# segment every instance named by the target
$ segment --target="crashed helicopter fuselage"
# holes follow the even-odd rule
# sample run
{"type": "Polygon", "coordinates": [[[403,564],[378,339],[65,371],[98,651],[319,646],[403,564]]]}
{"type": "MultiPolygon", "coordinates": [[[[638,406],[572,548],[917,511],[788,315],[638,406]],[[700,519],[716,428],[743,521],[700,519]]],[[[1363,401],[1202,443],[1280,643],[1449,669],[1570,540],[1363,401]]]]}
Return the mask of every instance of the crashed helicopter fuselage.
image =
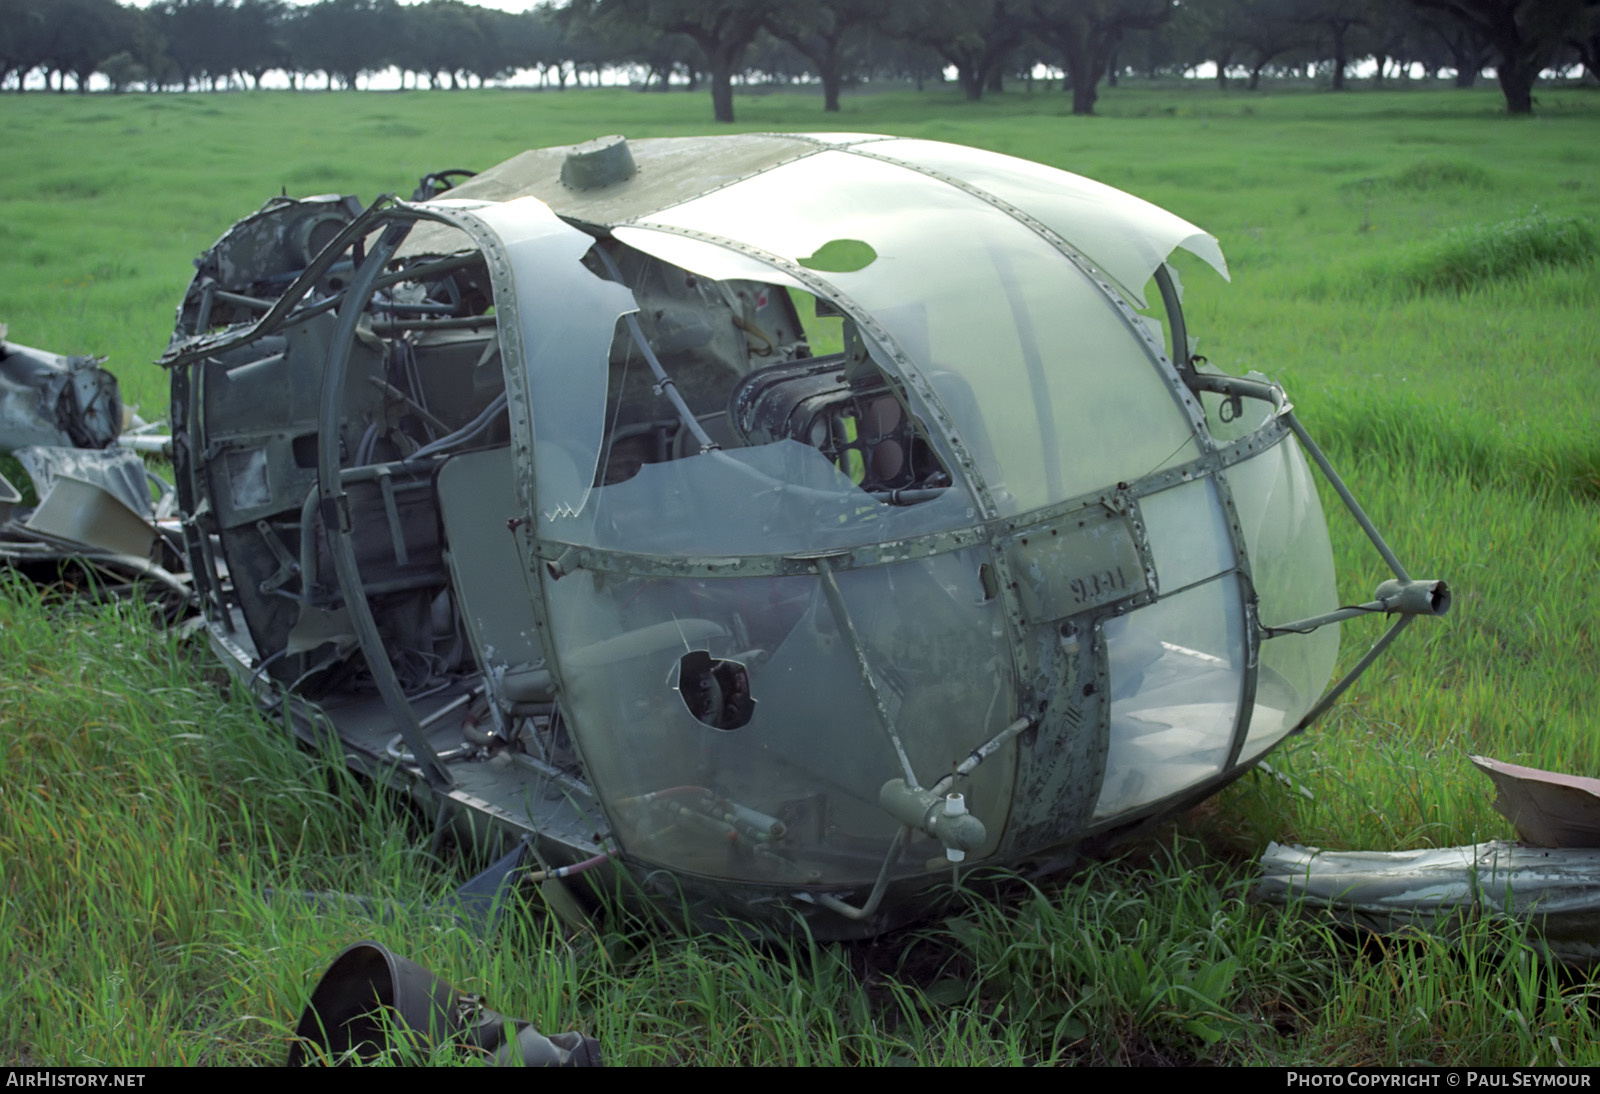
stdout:
{"type": "Polygon", "coordinates": [[[1081,177],[1000,155],[922,140],[834,134],[599,141],[526,153],[425,201],[277,200],[232,228],[199,262],[171,345],[173,442],[188,551],[214,647],[311,742],[333,727],[352,762],[391,780],[462,829],[527,837],[546,865],[617,871],[709,924],[722,914],[779,925],[799,913],[819,936],[864,935],[919,914],[947,894],[951,863],[1047,868],[1069,863],[1074,849],[1212,794],[1325,707],[1342,617],[1377,610],[1409,617],[1445,610],[1444,586],[1397,574],[1368,605],[1337,610],[1329,539],[1304,453],[1324,464],[1274,384],[1218,374],[1191,356],[1169,254],[1181,246],[1225,272],[1215,240],[1171,214],[1081,177]],[[1149,283],[1166,326],[1141,314],[1149,283]]]}

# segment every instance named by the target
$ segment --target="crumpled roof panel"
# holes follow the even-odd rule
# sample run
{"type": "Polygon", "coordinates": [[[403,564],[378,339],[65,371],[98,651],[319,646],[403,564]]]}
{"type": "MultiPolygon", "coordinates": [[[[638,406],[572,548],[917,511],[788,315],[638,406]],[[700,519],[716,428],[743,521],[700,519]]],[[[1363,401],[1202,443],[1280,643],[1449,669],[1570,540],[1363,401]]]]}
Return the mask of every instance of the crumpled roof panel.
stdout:
{"type": "Polygon", "coordinates": [[[854,149],[865,154],[888,157],[921,169],[936,171],[993,195],[1041,222],[1092,261],[1132,300],[1143,307],[1142,288],[1162,262],[1177,248],[1188,250],[1228,278],[1227,265],[1215,238],[1172,213],[1135,196],[1087,178],[1027,160],[988,151],[934,141],[896,139],[854,149]]]}

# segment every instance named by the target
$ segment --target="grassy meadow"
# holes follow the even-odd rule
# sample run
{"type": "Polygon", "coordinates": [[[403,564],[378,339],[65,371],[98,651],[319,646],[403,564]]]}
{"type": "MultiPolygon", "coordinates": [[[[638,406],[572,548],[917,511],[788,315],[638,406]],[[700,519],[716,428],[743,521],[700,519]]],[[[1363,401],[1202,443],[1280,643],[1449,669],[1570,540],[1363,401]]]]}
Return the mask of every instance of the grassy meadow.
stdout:
{"type": "MultiPolygon", "coordinates": [[[[970,144],[1050,163],[1130,191],[1184,216],[1221,239],[1233,284],[1184,264],[1189,329],[1213,364],[1282,379],[1305,421],[1414,576],[1448,579],[1456,597],[1449,618],[1418,621],[1314,730],[1274,754],[1279,780],[1258,772],[1117,860],[1041,888],[1016,882],[940,921],[855,946],[753,946],[616,918],[575,934],[528,905],[483,940],[429,905],[461,880],[463,864],[431,857],[408,819],[351,782],[336,763],[299,754],[277,727],[225,693],[201,646],[155,630],[137,607],[60,603],[0,577],[0,969],[0,1062],[115,1065],[279,1063],[315,979],[344,944],[372,937],[548,1032],[580,1027],[600,1038],[609,1062],[642,1064],[983,1063],[1600,1064],[1597,982],[1546,966],[1512,926],[1485,919],[1457,939],[1368,942],[1248,902],[1252,858],[1272,839],[1348,850],[1444,846],[1512,835],[1468,754],[1600,775],[1600,93],[1544,90],[1534,118],[1506,118],[1498,91],[1239,92],[1127,87],[1105,92],[1099,118],[1073,118],[1062,94],[1010,92],[970,105],[948,90],[855,95],[831,118],[810,95],[739,96],[739,129],[880,131],[970,144]],[[272,896],[303,889],[361,893],[392,904],[379,920],[272,896]]],[[[165,376],[154,366],[196,254],[272,194],[408,192],[426,170],[486,167],[522,150],[618,132],[647,137],[712,131],[706,95],[590,91],[0,96],[0,318],[15,343],[104,356],[146,418],[164,416],[165,376]]],[[[1376,555],[1328,496],[1344,603],[1366,600],[1384,573],[1376,555]]],[[[1341,661],[1353,663],[1380,629],[1346,624],[1341,661]]]]}

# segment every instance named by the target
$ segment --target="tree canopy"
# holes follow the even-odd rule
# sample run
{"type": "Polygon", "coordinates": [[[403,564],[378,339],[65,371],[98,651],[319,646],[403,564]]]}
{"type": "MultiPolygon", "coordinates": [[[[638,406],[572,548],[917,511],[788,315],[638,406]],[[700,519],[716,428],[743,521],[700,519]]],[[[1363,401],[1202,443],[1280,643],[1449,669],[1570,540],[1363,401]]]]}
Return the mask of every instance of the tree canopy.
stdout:
{"type": "Polygon", "coordinates": [[[818,83],[825,111],[837,111],[843,89],[864,78],[942,80],[948,71],[973,101],[1015,79],[1032,81],[1043,66],[1061,76],[1076,114],[1093,113],[1101,84],[1130,71],[1181,77],[1211,65],[1222,87],[1239,78],[1252,90],[1270,72],[1314,73],[1338,91],[1363,60],[1375,83],[1420,66],[1430,77],[1451,70],[1459,86],[1470,86],[1485,66],[1494,68],[1510,113],[1531,113],[1540,74],[1582,65],[1591,80],[1600,76],[1600,0],[1138,0],[553,0],[513,15],[465,0],[323,0],[301,5],[279,0],[161,0],[141,8],[107,0],[0,0],[0,86],[21,92],[31,85],[86,91],[97,72],[116,90],[199,90],[260,85],[274,71],[298,89],[318,78],[328,87],[359,88],[376,73],[398,70],[402,86],[457,89],[531,71],[559,89],[605,70],[627,72],[643,87],[709,86],[715,119],[733,121],[735,81],[754,78],[818,83]]]}

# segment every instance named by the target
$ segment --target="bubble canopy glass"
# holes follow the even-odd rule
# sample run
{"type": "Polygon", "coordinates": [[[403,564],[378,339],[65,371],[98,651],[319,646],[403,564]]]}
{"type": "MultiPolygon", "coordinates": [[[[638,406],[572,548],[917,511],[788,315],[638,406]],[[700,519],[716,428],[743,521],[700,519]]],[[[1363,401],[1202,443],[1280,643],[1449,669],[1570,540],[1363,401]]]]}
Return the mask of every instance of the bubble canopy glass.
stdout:
{"type": "MultiPolygon", "coordinates": [[[[949,488],[920,504],[896,506],[865,496],[840,463],[800,438],[733,447],[647,464],[625,481],[604,484],[608,405],[602,349],[626,303],[593,262],[558,293],[549,287],[592,238],[522,200],[475,211],[505,242],[525,344],[521,376],[532,423],[528,531],[549,613],[550,653],[579,747],[623,848],[659,864],[719,878],[801,884],[829,876],[854,884],[922,869],[941,842],[879,802],[885,784],[962,790],[984,833],[975,853],[1013,857],[1116,822],[1215,782],[1289,732],[1327,684],[1338,644],[1330,626],[1287,676],[1262,667],[1254,567],[1290,567],[1294,616],[1335,607],[1330,554],[1314,493],[1244,506],[1253,524],[1242,526],[1232,483],[1259,493],[1304,477],[1305,463],[1280,427],[1244,451],[1213,440],[1198,400],[1134,311],[1142,287],[1175,247],[1187,247],[1225,272],[1213,239],[1176,217],[1120,192],[1042,166],[934,142],[847,138],[790,141],[777,163],[657,209],[646,192],[605,233],[631,250],[711,281],[802,290],[828,302],[857,328],[872,367],[951,472],[949,488]],[[736,729],[705,725],[682,694],[687,673],[700,685],[747,690],[748,710],[736,729]],[[745,850],[713,824],[688,824],[708,810],[746,819],[745,850]],[[1271,522],[1292,524],[1254,565],[1249,553],[1271,522]],[[860,257],[844,264],[815,261],[845,243],[860,257]],[[989,746],[981,763],[952,781],[952,768],[989,746]],[[793,837],[800,815],[815,828],[803,849],[793,837]]],[[[653,142],[636,143],[643,185],[653,142]]]]}

